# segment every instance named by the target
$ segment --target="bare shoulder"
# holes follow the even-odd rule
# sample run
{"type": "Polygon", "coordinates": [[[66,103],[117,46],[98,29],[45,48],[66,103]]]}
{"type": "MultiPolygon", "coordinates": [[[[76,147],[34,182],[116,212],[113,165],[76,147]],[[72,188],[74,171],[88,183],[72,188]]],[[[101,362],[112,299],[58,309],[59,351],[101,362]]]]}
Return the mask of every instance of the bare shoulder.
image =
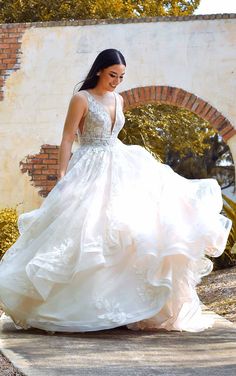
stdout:
{"type": "Polygon", "coordinates": [[[78,92],[73,95],[71,99],[72,100],[76,103],[86,104],[86,106],[88,102],[86,92],[83,90],[82,90],[78,92]]]}
{"type": "Polygon", "coordinates": [[[88,101],[86,95],[87,94],[83,92],[85,91],[80,91],[76,93],[71,97],[70,103],[70,107],[74,108],[75,109],[77,108],[78,111],[81,110],[84,112],[86,112],[88,108],[88,101]]]}

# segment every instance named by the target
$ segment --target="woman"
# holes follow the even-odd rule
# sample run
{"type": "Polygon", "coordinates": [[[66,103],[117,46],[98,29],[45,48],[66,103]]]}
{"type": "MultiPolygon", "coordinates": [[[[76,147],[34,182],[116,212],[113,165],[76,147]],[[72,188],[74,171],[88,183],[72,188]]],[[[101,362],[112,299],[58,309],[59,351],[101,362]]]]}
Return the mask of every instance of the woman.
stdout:
{"type": "Polygon", "coordinates": [[[122,97],[114,91],[124,77],[126,64],[123,55],[117,50],[109,49],[101,52],[97,57],[81,88],[71,99],[65,123],[59,156],[59,180],[39,209],[20,215],[18,223],[21,235],[3,258],[0,267],[0,301],[6,313],[11,316],[17,328],[26,328],[34,327],[49,331],[79,332],[100,330],[126,325],[131,329],[155,329],[201,331],[213,325],[211,316],[202,315],[200,302],[195,289],[201,278],[212,270],[212,263],[205,255],[218,256],[223,252],[231,225],[230,220],[221,215],[222,200],[220,187],[215,179],[188,180],[178,175],[168,166],[156,161],[150,153],[141,146],[124,144],[116,137],[124,125],[123,104],[122,97]],[[78,131],[80,138],[80,146],[70,159],[73,140],[78,131]]]}

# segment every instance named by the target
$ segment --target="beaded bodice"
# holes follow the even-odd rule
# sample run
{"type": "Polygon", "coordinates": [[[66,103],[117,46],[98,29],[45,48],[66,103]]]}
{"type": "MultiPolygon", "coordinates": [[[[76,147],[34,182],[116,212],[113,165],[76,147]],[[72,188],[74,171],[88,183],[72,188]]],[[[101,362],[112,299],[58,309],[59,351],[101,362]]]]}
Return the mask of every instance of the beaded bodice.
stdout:
{"type": "Polygon", "coordinates": [[[80,145],[110,145],[114,144],[117,139],[118,134],[124,125],[125,119],[122,109],[120,98],[119,98],[117,93],[114,92],[116,105],[115,112],[115,117],[114,124],[112,124],[112,120],[110,115],[104,105],[100,102],[95,99],[88,91],[84,91],[86,94],[88,101],[88,112],[85,118],[82,134],[79,129],[78,132],[80,141],[80,145]]]}

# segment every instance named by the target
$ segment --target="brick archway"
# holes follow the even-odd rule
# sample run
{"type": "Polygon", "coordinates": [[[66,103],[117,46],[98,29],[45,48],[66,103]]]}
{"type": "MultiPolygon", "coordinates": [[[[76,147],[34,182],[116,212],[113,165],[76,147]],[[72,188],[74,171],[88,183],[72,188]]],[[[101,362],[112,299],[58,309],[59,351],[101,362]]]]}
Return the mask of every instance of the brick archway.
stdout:
{"type": "MultiPolygon", "coordinates": [[[[228,120],[215,108],[205,101],[193,94],[179,88],[164,86],[149,86],[145,87],[140,87],[128,90],[121,93],[124,99],[124,107],[126,111],[141,105],[152,103],[163,103],[185,108],[196,114],[203,119],[208,121],[222,136],[225,141],[229,140],[232,136],[236,134],[236,131],[228,120]]],[[[41,146],[41,151],[37,154],[27,156],[24,160],[20,162],[21,173],[27,173],[31,178],[32,185],[40,188],[39,195],[45,198],[57,182],[58,158],[58,152],[59,146],[46,144],[41,146]]]]}
{"type": "Polygon", "coordinates": [[[228,120],[215,108],[210,104],[195,95],[180,88],[165,86],[148,86],[144,87],[139,87],[128,90],[121,93],[124,99],[125,110],[129,110],[141,105],[152,103],[160,103],[172,105],[185,108],[199,116],[201,118],[208,121],[213,128],[221,134],[225,142],[235,135],[236,131],[228,120]]]}

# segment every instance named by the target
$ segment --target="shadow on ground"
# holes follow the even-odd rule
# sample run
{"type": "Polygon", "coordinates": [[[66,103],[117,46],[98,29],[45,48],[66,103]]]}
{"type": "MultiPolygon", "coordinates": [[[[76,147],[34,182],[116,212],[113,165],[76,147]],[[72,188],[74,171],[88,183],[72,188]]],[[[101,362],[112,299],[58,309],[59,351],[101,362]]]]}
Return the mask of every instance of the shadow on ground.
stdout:
{"type": "Polygon", "coordinates": [[[166,331],[148,332],[132,331],[124,327],[96,332],[78,333],[57,333],[50,335],[40,329],[16,330],[10,319],[0,320],[1,326],[2,352],[18,369],[26,375],[32,376],[101,375],[105,376],[122,375],[134,376],[171,375],[177,376],[182,375],[205,375],[236,376],[236,325],[228,325],[226,320],[216,327],[198,333],[166,331]]]}

